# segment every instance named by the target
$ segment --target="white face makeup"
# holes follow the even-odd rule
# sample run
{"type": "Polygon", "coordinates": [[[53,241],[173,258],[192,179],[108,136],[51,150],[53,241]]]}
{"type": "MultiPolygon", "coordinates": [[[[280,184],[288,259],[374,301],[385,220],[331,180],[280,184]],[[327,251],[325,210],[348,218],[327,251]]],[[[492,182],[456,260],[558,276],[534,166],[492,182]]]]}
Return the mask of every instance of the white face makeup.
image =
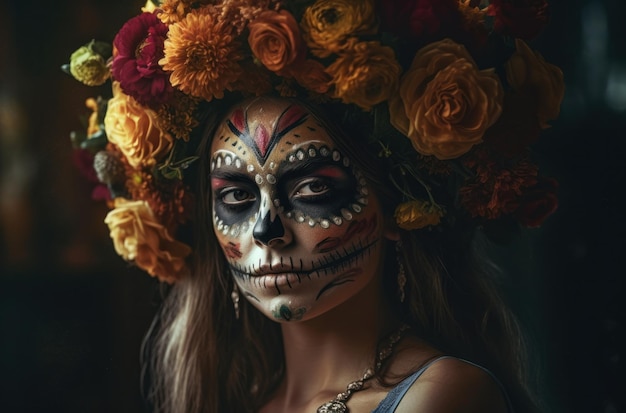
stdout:
{"type": "Polygon", "coordinates": [[[376,198],[369,194],[366,181],[345,155],[339,151],[321,122],[302,107],[290,101],[266,98],[258,98],[234,109],[216,131],[211,147],[211,189],[213,196],[213,222],[214,230],[240,291],[250,302],[267,316],[278,321],[290,321],[308,319],[325,312],[352,297],[373,279],[379,270],[383,234],[383,217],[376,198]]]}

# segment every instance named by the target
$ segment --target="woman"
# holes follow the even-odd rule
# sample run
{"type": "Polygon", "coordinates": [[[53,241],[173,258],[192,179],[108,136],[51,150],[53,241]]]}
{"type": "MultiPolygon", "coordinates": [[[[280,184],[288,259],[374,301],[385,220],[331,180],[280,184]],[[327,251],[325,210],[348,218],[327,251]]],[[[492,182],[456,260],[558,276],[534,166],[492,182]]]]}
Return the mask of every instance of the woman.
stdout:
{"type": "MultiPolygon", "coordinates": [[[[528,145],[558,112],[562,91],[560,72],[525,45],[519,23],[499,1],[482,8],[467,1],[409,3],[329,0],[283,2],[242,0],[217,2],[166,1],[129,21],[115,38],[111,71],[114,95],[105,113],[95,112],[84,148],[106,135],[106,146],[95,155],[95,171],[115,199],[106,220],[118,253],[172,286],[146,343],[145,357],[151,381],[149,400],[158,412],[501,412],[537,410],[526,386],[523,340],[514,318],[498,294],[488,261],[476,249],[476,238],[501,236],[517,225],[537,226],[555,209],[554,182],[541,177],[527,155],[528,145]],[[496,41],[503,35],[518,37],[513,49],[496,41]],[[492,29],[485,24],[485,15],[496,16],[492,29]]],[[[71,72],[86,83],[107,79],[108,66],[96,71],[99,53],[93,43],[73,54],[71,72]]],[[[545,7],[532,6],[523,17],[540,26],[545,16],[545,7]]]]}

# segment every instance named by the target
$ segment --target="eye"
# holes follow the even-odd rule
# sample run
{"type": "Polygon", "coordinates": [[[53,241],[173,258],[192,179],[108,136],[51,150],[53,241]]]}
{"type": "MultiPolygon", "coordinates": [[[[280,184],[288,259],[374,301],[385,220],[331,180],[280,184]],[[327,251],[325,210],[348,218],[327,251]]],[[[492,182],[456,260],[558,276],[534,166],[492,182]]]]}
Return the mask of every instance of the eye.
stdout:
{"type": "Polygon", "coordinates": [[[327,180],[318,178],[309,178],[299,183],[293,191],[292,196],[295,199],[305,201],[316,201],[326,197],[330,193],[331,189],[327,180]]]}
{"type": "Polygon", "coordinates": [[[234,207],[238,207],[255,201],[256,197],[252,194],[247,191],[240,188],[227,188],[220,191],[219,195],[218,195],[223,204],[234,207]]]}

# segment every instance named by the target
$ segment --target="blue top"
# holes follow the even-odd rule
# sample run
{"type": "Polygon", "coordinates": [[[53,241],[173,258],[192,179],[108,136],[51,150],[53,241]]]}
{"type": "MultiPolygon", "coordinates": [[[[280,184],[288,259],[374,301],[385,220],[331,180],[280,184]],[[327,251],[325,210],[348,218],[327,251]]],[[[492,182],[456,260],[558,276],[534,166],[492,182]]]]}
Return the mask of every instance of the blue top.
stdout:
{"type": "MultiPolygon", "coordinates": [[[[427,363],[421,368],[410,376],[405,379],[389,391],[387,395],[372,413],[393,413],[410,387],[424,372],[429,367],[434,363],[445,358],[455,358],[451,356],[440,356],[427,363]]],[[[477,367],[483,370],[491,376],[501,389],[505,398],[508,408],[508,412],[512,413],[513,411],[511,403],[505,391],[503,386],[497,378],[488,370],[481,366],[466,360],[456,358],[459,360],[477,367]]]]}

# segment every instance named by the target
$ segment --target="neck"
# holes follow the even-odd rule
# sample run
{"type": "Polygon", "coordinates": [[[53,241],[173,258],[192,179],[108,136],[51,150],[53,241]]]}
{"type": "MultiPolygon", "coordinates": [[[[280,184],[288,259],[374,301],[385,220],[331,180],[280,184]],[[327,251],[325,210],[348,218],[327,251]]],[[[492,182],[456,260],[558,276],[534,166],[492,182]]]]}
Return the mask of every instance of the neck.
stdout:
{"type": "Polygon", "coordinates": [[[286,323],[282,325],[286,365],[285,378],[279,390],[280,395],[286,406],[302,406],[318,398],[331,400],[339,392],[344,391],[348,383],[361,378],[365,371],[374,365],[376,349],[380,336],[390,331],[394,326],[381,297],[379,283],[372,282],[356,295],[346,302],[330,311],[311,320],[297,323],[286,323]]]}

